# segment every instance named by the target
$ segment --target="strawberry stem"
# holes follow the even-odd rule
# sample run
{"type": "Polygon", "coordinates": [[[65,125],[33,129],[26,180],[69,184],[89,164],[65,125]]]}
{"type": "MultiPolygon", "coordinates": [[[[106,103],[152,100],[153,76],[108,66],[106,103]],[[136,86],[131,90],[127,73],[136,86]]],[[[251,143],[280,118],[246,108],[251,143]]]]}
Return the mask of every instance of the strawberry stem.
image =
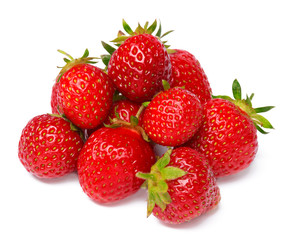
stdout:
{"type": "Polygon", "coordinates": [[[166,153],[159,159],[157,161],[151,168],[151,173],[146,173],[138,172],[136,175],[137,177],[145,180],[145,183],[141,186],[147,186],[148,191],[147,204],[147,218],[151,214],[155,206],[156,205],[160,207],[163,212],[166,208],[166,206],[172,202],[171,198],[168,192],[168,186],[167,181],[179,178],[187,174],[186,172],[178,168],[170,166],[166,166],[170,163],[170,157],[172,150],[170,147],[166,153]]]}

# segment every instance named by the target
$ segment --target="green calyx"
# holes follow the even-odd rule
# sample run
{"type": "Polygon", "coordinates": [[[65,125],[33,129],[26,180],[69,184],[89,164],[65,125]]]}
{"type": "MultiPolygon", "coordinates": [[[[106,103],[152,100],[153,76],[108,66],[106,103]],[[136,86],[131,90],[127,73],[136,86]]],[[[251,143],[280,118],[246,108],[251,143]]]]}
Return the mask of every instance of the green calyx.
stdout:
{"type": "Polygon", "coordinates": [[[89,53],[88,49],[86,49],[82,57],[75,59],[72,56],[65,52],[61,50],[59,50],[57,51],[64,55],[67,56],[62,59],[65,61],[66,65],[62,67],[57,67],[60,68],[61,68],[61,70],[59,74],[59,78],[58,81],[64,73],[74,66],[80,64],[88,63],[89,64],[94,64],[98,62],[92,60],[97,59],[96,57],[89,57],[89,53]]]}
{"type": "Polygon", "coordinates": [[[186,172],[178,168],[170,166],[166,166],[170,163],[170,156],[172,152],[171,147],[162,157],[158,159],[156,163],[151,167],[151,173],[146,173],[138,172],[136,175],[137,177],[146,180],[142,186],[142,187],[148,189],[147,210],[147,217],[149,217],[153,210],[156,205],[160,207],[163,212],[166,208],[166,206],[172,202],[172,200],[168,192],[168,186],[167,181],[176,179],[181,177],[187,174],[186,172]]]}
{"type": "Polygon", "coordinates": [[[242,92],[240,84],[237,79],[235,79],[232,85],[232,90],[234,99],[228,96],[223,95],[211,96],[214,98],[221,98],[229,101],[232,102],[241,109],[249,115],[258,131],[262,133],[262,134],[266,134],[269,132],[267,132],[262,128],[270,129],[274,129],[274,128],[270,122],[266,118],[259,114],[260,113],[267,112],[273,108],[275,107],[273,106],[267,106],[263,107],[255,108],[252,107],[252,100],[254,96],[254,94],[249,95],[251,96],[246,95],[246,99],[242,99],[242,92]]]}
{"type": "Polygon", "coordinates": [[[112,124],[105,124],[104,122],[104,126],[110,128],[126,127],[134,130],[140,133],[143,138],[146,142],[150,142],[150,140],[144,129],[140,126],[138,125],[140,116],[145,107],[142,104],[136,115],[136,116],[131,115],[130,118],[130,122],[129,122],[122,120],[118,112],[117,111],[117,106],[114,108],[116,117],[112,119],[111,118],[109,119],[111,123],[112,124]]]}
{"type": "MultiPolygon", "coordinates": [[[[150,22],[146,22],[144,26],[142,27],[139,22],[137,28],[133,31],[132,29],[124,19],[123,18],[122,23],[124,31],[129,35],[127,35],[121,31],[119,31],[116,38],[111,41],[116,47],[118,47],[127,39],[133,36],[143,34],[148,34],[153,35],[160,39],[164,45],[167,50],[170,46],[171,45],[167,45],[167,41],[162,41],[162,38],[169,34],[170,33],[174,31],[172,30],[168,31],[163,34],[162,33],[161,21],[159,24],[158,31],[154,34],[155,30],[156,31],[158,24],[156,19],[150,26],[149,23],[150,22]]],[[[103,62],[107,67],[111,56],[116,49],[116,48],[102,41],[103,42],[101,42],[104,48],[108,53],[108,54],[101,55],[101,58],[103,62]]]]}

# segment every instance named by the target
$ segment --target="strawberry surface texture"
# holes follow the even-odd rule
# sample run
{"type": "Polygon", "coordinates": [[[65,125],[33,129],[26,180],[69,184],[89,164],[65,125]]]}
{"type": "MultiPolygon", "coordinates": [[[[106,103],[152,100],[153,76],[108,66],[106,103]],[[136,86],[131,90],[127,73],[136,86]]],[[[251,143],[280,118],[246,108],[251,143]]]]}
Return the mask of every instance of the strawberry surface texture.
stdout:
{"type": "Polygon", "coordinates": [[[71,68],[63,74],[59,81],[58,98],[58,103],[66,117],[70,119],[75,125],[81,128],[93,129],[102,123],[106,118],[112,104],[112,100],[114,92],[114,88],[111,80],[105,72],[99,68],[89,64],[79,64],[71,68]]]}
{"type": "Polygon", "coordinates": [[[234,104],[224,99],[213,99],[204,105],[204,114],[203,123],[198,132],[188,144],[190,146],[203,153],[210,162],[214,172],[217,177],[229,175],[236,173],[248,167],[254,159],[258,149],[257,131],[252,121],[249,116],[234,104]]]}
{"type": "Polygon", "coordinates": [[[212,91],[207,77],[205,73],[198,60],[192,54],[187,51],[178,49],[174,49],[173,53],[169,54],[172,67],[172,80],[170,84],[172,88],[173,87],[178,86],[183,87],[188,90],[194,93],[199,99],[202,104],[206,102],[211,99],[212,91]]]}
{"type": "Polygon", "coordinates": [[[275,106],[269,106],[254,108],[252,104],[254,94],[248,95],[243,99],[241,86],[236,78],[232,84],[233,97],[222,95],[214,95],[206,73],[198,60],[191,51],[171,47],[164,39],[172,30],[162,33],[161,24],[155,20],[151,25],[147,21],[144,26],[138,25],[134,31],[123,19],[122,23],[124,31],[119,30],[110,44],[100,41],[107,53],[96,57],[90,57],[87,48],[79,59],[59,49],[65,63],[57,74],[51,88],[50,109],[52,114],[46,113],[33,117],[22,130],[18,146],[18,158],[26,170],[35,177],[50,179],[62,177],[75,171],[84,196],[98,204],[108,204],[118,202],[135,194],[141,188],[147,190],[147,218],[151,214],[166,224],[181,224],[192,220],[215,208],[222,199],[217,179],[239,173],[249,167],[256,157],[258,150],[258,134],[267,134],[267,129],[274,129],[271,123],[260,114],[271,110],[275,106]],[[103,67],[98,67],[98,60],[102,61],[103,67]]]}
{"type": "Polygon", "coordinates": [[[131,100],[139,102],[150,100],[158,91],[162,89],[162,80],[170,81],[172,71],[169,56],[164,46],[160,40],[154,36],[147,34],[140,34],[129,38],[113,53],[108,66],[108,74],[113,81],[116,87],[123,95],[131,100]]]}
{"type": "Polygon", "coordinates": [[[143,125],[144,129],[150,138],[155,142],[161,145],[170,146],[175,146],[183,144],[191,138],[198,129],[201,123],[202,115],[202,105],[196,96],[191,92],[181,88],[177,87],[161,92],[155,96],[144,111],[143,120],[143,125]]]}
{"type": "Polygon", "coordinates": [[[72,130],[69,122],[60,117],[52,116],[48,114],[44,114],[35,117],[29,121],[23,130],[20,139],[18,149],[18,155],[21,162],[27,171],[40,178],[51,178],[60,177],[76,170],[78,156],[83,146],[83,141],[78,133],[72,130]]]}
{"type": "Polygon", "coordinates": [[[102,128],[96,131],[90,136],[80,154],[78,162],[78,171],[80,184],[86,194],[91,198],[96,201],[104,203],[113,202],[127,197],[138,191],[143,181],[135,176],[138,171],[149,171],[155,160],[154,152],[149,143],[146,142],[138,132],[129,128],[120,127],[118,128],[102,128]]]}

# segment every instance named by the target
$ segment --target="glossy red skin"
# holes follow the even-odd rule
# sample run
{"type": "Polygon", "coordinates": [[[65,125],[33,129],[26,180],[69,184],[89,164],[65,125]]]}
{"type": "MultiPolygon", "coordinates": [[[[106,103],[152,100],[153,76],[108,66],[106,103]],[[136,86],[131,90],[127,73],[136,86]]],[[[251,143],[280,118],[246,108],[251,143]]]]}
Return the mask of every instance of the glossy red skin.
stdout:
{"type": "Polygon", "coordinates": [[[193,139],[189,141],[186,145],[194,148],[205,155],[211,164],[216,177],[221,177],[237,173],[249,166],[254,159],[258,149],[257,131],[252,121],[247,114],[230,101],[219,99],[213,99],[204,105],[204,114],[203,123],[199,130],[196,134],[193,139]]]}
{"type": "Polygon", "coordinates": [[[143,128],[147,134],[155,143],[166,146],[178,146],[188,141],[193,136],[200,126],[202,118],[202,105],[195,95],[191,92],[181,88],[177,87],[161,92],[155,96],[146,108],[143,117],[143,128]]]}
{"type": "MultiPolygon", "coordinates": [[[[113,103],[113,105],[108,115],[108,118],[103,122],[106,124],[111,124],[110,119],[113,119],[117,117],[116,115],[116,111],[120,117],[120,119],[126,121],[126,122],[130,122],[130,117],[132,116],[136,116],[137,113],[141,106],[141,104],[125,99],[126,100],[119,100],[113,103]]],[[[142,113],[139,120],[140,121],[142,117],[142,113]]]]}
{"type": "Polygon", "coordinates": [[[83,145],[83,142],[78,133],[70,129],[70,123],[62,118],[50,116],[49,114],[44,114],[35,117],[29,121],[23,130],[20,139],[18,149],[18,155],[21,162],[28,172],[39,178],[55,178],[63,176],[76,170],[78,156],[83,145]]]}
{"type": "Polygon", "coordinates": [[[122,127],[118,128],[102,128],[94,132],[89,138],[85,144],[80,154],[78,162],[78,171],[80,184],[84,192],[92,199],[101,203],[108,203],[118,201],[136,193],[144,181],[135,176],[137,172],[148,172],[155,161],[154,152],[149,143],[145,142],[139,133],[134,130],[122,127]]]}
{"type": "Polygon", "coordinates": [[[63,74],[59,81],[59,86],[58,103],[63,110],[63,112],[68,119],[77,126],[81,128],[92,129],[96,128],[99,125],[105,120],[113,102],[113,98],[114,88],[111,80],[105,72],[95,66],[88,64],[80,64],[71,68],[63,74]]]}
{"type": "Polygon", "coordinates": [[[166,80],[169,82],[171,79],[171,65],[168,53],[167,53],[166,49],[162,43],[157,37],[147,34],[140,34],[129,38],[113,53],[108,65],[108,74],[113,81],[117,89],[125,96],[132,101],[141,102],[149,100],[160,90],[162,89],[162,80],[166,80]]]}
{"type": "Polygon", "coordinates": [[[188,90],[194,93],[199,99],[202,104],[203,104],[212,98],[211,96],[212,92],[208,79],[205,73],[198,60],[192,54],[187,51],[178,49],[174,49],[176,52],[169,54],[171,62],[172,68],[172,76],[171,87],[180,86],[180,87],[184,86],[188,90]]]}
{"type": "Polygon", "coordinates": [[[175,224],[179,224],[193,219],[203,214],[209,210],[217,206],[220,200],[220,190],[216,183],[216,180],[209,164],[204,156],[195,150],[187,147],[180,147],[174,149],[170,157],[170,162],[168,166],[172,166],[177,167],[187,172],[185,176],[173,180],[167,181],[168,187],[168,193],[170,194],[172,201],[163,212],[157,205],[154,207],[153,212],[154,216],[166,223],[175,224]]]}
{"type": "Polygon", "coordinates": [[[58,110],[57,94],[58,88],[58,82],[55,82],[52,88],[51,99],[51,109],[53,114],[60,114],[58,110]]]}

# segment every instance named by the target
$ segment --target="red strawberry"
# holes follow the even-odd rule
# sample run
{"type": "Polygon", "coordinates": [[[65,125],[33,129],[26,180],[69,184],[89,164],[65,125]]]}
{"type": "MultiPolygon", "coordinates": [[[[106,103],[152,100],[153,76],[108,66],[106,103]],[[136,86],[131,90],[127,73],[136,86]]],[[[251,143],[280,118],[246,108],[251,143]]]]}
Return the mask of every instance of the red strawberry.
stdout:
{"type": "Polygon", "coordinates": [[[148,136],[156,143],[167,146],[175,146],[180,145],[188,141],[198,129],[201,123],[202,115],[202,107],[200,102],[196,96],[191,92],[182,88],[176,87],[161,92],[155,96],[146,108],[143,115],[143,127],[148,136]]]}
{"type": "Polygon", "coordinates": [[[78,161],[78,171],[80,184],[84,192],[93,200],[104,203],[111,202],[123,199],[138,191],[143,181],[135,176],[136,173],[140,171],[149,171],[151,166],[155,162],[154,157],[154,153],[148,142],[146,142],[138,132],[131,128],[121,127],[116,128],[100,128],[91,135],[85,144],[80,154],[78,161]]]}
{"type": "Polygon", "coordinates": [[[59,114],[59,112],[58,108],[59,108],[57,100],[58,88],[58,82],[56,81],[53,86],[52,88],[51,97],[51,109],[53,114],[59,114]]]}
{"type": "Polygon", "coordinates": [[[59,80],[59,96],[58,102],[66,117],[72,121],[77,127],[90,129],[96,127],[104,121],[111,107],[113,97],[114,89],[111,81],[107,74],[100,69],[90,64],[78,64],[65,72],[59,80]]]}
{"type": "Polygon", "coordinates": [[[219,188],[216,183],[216,180],[210,166],[205,157],[195,150],[187,147],[180,147],[173,150],[169,150],[153,165],[149,174],[143,173],[138,173],[137,176],[147,181],[143,184],[148,186],[148,200],[147,217],[153,212],[154,216],[166,223],[179,224],[190,220],[197,217],[215,207],[220,202],[220,193],[219,188]]]}
{"type": "Polygon", "coordinates": [[[254,159],[258,148],[257,133],[256,126],[261,132],[265,133],[258,125],[267,128],[273,128],[269,121],[257,113],[269,111],[273,107],[255,108],[257,109],[252,108],[251,100],[253,95],[245,100],[241,100],[241,88],[237,80],[234,80],[233,86],[234,100],[226,96],[217,96],[225,98],[225,99],[216,98],[211,100],[204,105],[204,114],[203,123],[199,130],[196,134],[193,139],[189,141],[186,145],[194,148],[203,153],[210,162],[214,172],[217,177],[220,177],[234,174],[248,167],[254,159]]]}
{"type": "MultiPolygon", "coordinates": [[[[87,49],[80,59],[74,59],[68,54],[62,51],[59,51],[70,58],[70,60],[65,58],[66,65],[64,66],[59,74],[59,79],[56,84],[57,84],[56,88],[58,108],[61,114],[63,114],[74,124],[80,128],[85,129],[92,129],[96,127],[104,121],[111,107],[113,98],[114,88],[112,82],[106,73],[102,70],[90,64],[93,58],[87,56],[89,53],[87,49]]],[[[52,102],[54,101],[52,95],[52,102]]]]}
{"type": "MultiPolygon", "coordinates": [[[[113,103],[113,105],[110,112],[109,111],[108,117],[105,121],[104,123],[108,125],[111,124],[110,119],[118,118],[124,121],[129,122],[131,121],[131,116],[136,116],[141,106],[141,104],[133,102],[129,100],[125,99],[121,100],[119,100],[113,103]]],[[[139,119],[142,118],[142,114],[139,119]]]]}
{"type": "Polygon", "coordinates": [[[142,102],[146,100],[150,100],[162,87],[162,80],[171,81],[171,65],[169,56],[163,43],[155,36],[150,34],[156,29],[156,22],[147,29],[140,26],[140,24],[134,33],[129,26],[123,20],[124,28],[130,35],[129,37],[121,36],[113,41],[118,43],[123,42],[116,50],[112,50],[112,55],[108,64],[108,74],[113,81],[116,87],[124,96],[133,101],[142,102]],[[125,38],[126,40],[122,42],[125,38]]]}
{"type": "Polygon", "coordinates": [[[211,89],[206,75],[198,60],[190,53],[184,50],[175,49],[169,54],[171,62],[172,68],[172,78],[171,87],[180,86],[180,87],[184,86],[188,90],[194,93],[199,99],[202,104],[206,102],[211,99],[211,89]]]}
{"type": "Polygon", "coordinates": [[[48,114],[44,114],[35,117],[29,121],[25,128],[23,129],[19,143],[18,152],[19,159],[27,170],[27,171],[40,178],[51,178],[60,177],[76,170],[77,160],[80,151],[83,145],[83,142],[79,134],[75,131],[71,129],[71,124],[67,121],[60,117],[53,116],[48,114]]]}

